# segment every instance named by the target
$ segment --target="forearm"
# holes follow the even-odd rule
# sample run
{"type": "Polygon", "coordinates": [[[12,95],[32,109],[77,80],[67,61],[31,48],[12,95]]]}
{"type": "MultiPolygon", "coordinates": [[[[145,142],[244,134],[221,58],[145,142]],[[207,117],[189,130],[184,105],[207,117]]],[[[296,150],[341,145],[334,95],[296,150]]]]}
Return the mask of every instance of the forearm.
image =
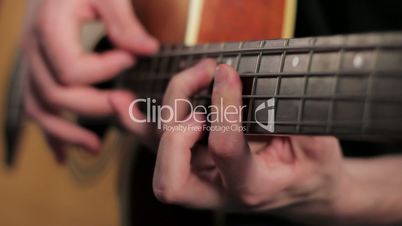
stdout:
{"type": "Polygon", "coordinates": [[[321,192],[320,197],[309,197],[301,198],[301,202],[278,209],[270,210],[271,214],[282,216],[290,220],[301,223],[303,222],[309,225],[321,225],[325,222],[325,225],[377,225],[392,225],[402,223],[402,155],[395,155],[370,159],[344,159],[339,175],[335,183],[329,182],[321,192]]]}
{"type": "Polygon", "coordinates": [[[344,223],[356,225],[357,224],[390,225],[388,224],[402,223],[402,155],[393,155],[378,158],[359,160],[361,159],[346,159],[344,163],[345,175],[344,181],[340,186],[334,207],[334,212],[337,219],[344,223]]]}

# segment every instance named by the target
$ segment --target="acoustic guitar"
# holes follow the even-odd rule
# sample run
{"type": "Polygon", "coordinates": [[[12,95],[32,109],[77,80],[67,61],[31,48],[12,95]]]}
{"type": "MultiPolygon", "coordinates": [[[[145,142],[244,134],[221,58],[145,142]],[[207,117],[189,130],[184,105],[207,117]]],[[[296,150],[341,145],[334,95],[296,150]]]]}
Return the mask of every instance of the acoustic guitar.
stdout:
{"type": "MultiPolygon", "coordinates": [[[[212,58],[219,62],[231,65],[240,75],[243,86],[243,125],[246,135],[260,136],[273,135],[330,135],[346,140],[358,140],[395,143],[400,143],[402,136],[402,57],[402,32],[389,32],[288,39],[278,39],[272,40],[210,43],[191,46],[179,45],[165,45],[156,56],[141,59],[136,66],[125,71],[114,81],[114,87],[132,90],[141,100],[141,106],[149,121],[155,122],[157,126],[161,125],[157,115],[151,113],[151,109],[160,107],[165,89],[173,75],[193,65],[204,58],[212,58]]],[[[125,209],[131,210],[130,220],[138,223],[140,216],[135,215],[151,201],[135,198],[135,194],[143,194],[147,191],[132,194],[132,205],[125,209]]],[[[208,108],[211,97],[212,87],[192,97],[192,105],[208,108]]],[[[201,217],[203,224],[209,224],[204,212],[198,212],[202,217],[191,213],[188,222],[201,217]]],[[[222,222],[228,221],[232,226],[234,216],[215,215],[222,222]]],[[[104,121],[95,122],[90,119],[88,126],[96,131],[104,121]]],[[[108,44],[105,40],[98,45],[100,50],[108,49],[108,44]]],[[[131,191],[135,191],[137,184],[134,179],[131,191]]],[[[142,175],[132,174],[142,179],[146,172],[140,171],[142,175]]],[[[105,128],[113,122],[103,124],[105,128]]],[[[153,166],[152,160],[146,165],[153,166]]],[[[146,157],[137,161],[146,161],[146,157]]],[[[151,180],[144,180],[150,185],[151,180]]],[[[260,223],[268,222],[265,218],[260,223]]],[[[183,221],[183,216],[177,218],[183,221]]],[[[169,213],[170,216],[178,213],[169,213]]]]}
{"type": "MultiPolygon", "coordinates": [[[[155,100],[158,105],[169,80],[175,73],[192,65],[203,58],[213,58],[222,63],[231,64],[239,73],[243,83],[243,102],[247,106],[243,120],[247,134],[259,135],[286,134],[331,135],[346,139],[359,140],[375,140],[387,142],[399,142],[402,134],[401,80],[402,33],[378,33],[342,36],[291,39],[294,28],[296,0],[251,0],[246,2],[239,0],[191,1],[171,0],[133,0],[134,7],[140,19],[149,31],[165,44],[159,53],[152,57],[141,59],[138,65],[122,73],[115,81],[99,85],[100,88],[121,88],[133,90],[138,96],[155,100]]],[[[115,207],[114,212],[119,211],[122,225],[237,225],[254,223],[259,225],[267,221],[263,216],[228,215],[207,211],[196,211],[160,203],[153,197],[151,183],[154,155],[138,146],[132,136],[120,132],[113,119],[89,119],[77,118],[78,123],[95,131],[105,139],[105,147],[100,156],[94,157],[73,149],[69,157],[68,166],[73,176],[51,174],[48,180],[69,181],[78,185],[73,187],[79,191],[91,189],[101,199],[118,201],[120,208],[115,207]],[[99,184],[117,189],[119,195],[104,192],[99,184]]],[[[22,118],[7,121],[9,140],[13,143],[18,133],[22,118]]],[[[208,105],[210,97],[209,89],[193,97],[193,103],[208,105]]],[[[44,145],[28,144],[26,133],[18,149],[24,149],[33,145],[44,149],[44,145]]],[[[106,39],[98,44],[96,51],[103,51],[112,48],[106,39]]],[[[65,193],[78,205],[82,204],[73,191],[65,193]]],[[[9,108],[11,113],[16,100],[10,97],[9,108]]],[[[8,153],[11,160],[17,149],[11,148],[8,153]]],[[[55,203],[51,203],[57,208],[66,208],[55,203]]],[[[34,171],[30,176],[40,178],[34,171]]],[[[31,167],[37,166],[39,162],[32,162],[31,167]]],[[[51,160],[30,160],[45,162],[51,160]]],[[[48,189],[55,185],[48,183],[48,189]]]]}

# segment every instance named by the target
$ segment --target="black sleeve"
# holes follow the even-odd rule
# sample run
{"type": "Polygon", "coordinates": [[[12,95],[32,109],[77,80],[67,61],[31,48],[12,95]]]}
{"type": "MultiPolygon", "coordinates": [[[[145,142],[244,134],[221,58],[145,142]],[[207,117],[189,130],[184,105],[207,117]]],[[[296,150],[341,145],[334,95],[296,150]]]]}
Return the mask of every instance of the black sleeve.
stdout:
{"type": "Polygon", "coordinates": [[[296,37],[323,35],[340,34],[376,31],[402,30],[402,0],[298,0],[298,4],[296,25],[296,29],[295,33],[296,37]]]}

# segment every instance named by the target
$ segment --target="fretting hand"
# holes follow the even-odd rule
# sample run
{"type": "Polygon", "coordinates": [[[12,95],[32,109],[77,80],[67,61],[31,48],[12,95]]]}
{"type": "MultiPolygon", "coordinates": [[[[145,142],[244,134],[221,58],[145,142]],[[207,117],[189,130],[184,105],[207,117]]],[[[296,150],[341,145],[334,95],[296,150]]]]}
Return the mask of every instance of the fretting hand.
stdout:
{"type": "MultiPolygon", "coordinates": [[[[337,196],[338,188],[342,181],[342,160],[341,151],[337,139],[330,137],[312,137],[300,136],[282,137],[276,136],[260,138],[256,140],[252,138],[247,139],[241,130],[230,130],[223,132],[214,130],[210,132],[208,148],[197,143],[204,134],[202,129],[190,129],[185,132],[179,131],[165,131],[160,142],[154,174],[153,186],[155,195],[164,202],[179,204],[196,208],[225,209],[231,211],[252,211],[261,212],[284,207],[303,205],[302,212],[306,212],[321,208],[331,202],[333,198],[337,196]]],[[[215,78],[212,99],[212,103],[219,112],[224,112],[222,108],[233,106],[240,107],[242,103],[242,85],[238,74],[226,65],[220,65],[216,71],[210,69],[215,65],[211,62],[205,61],[191,71],[176,75],[169,85],[164,98],[164,105],[173,106],[174,100],[181,99],[188,99],[198,91],[208,86],[213,79],[214,72],[215,78]]],[[[181,107],[176,114],[180,120],[190,117],[190,121],[180,124],[187,128],[202,128],[205,117],[195,112],[189,112],[187,105],[181,107]]],[[[241,123],[239,114],[231,114],[226,117],[219,117],[224,121],[216,120],[210,124],[214,127],[240,128],[241,123]]],[[[170,126],[176,126],[180,123],[171,122],[170,126]]]]}

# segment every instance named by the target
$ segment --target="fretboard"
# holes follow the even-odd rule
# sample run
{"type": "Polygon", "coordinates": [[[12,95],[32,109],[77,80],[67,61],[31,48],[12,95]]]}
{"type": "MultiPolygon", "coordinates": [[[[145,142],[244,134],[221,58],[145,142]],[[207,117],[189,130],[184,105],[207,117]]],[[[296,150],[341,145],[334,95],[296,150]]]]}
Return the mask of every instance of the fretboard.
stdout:
{"type": "MultiPolygon", "coordinates": [[[[333,135],[349,138],[372,138],[402,140],[402,33],[372,33],[367,34],[256,41],[232,43],[220,43],[206,44],[189,47],[178,45],[164,46],[159,53],[152,57],[141,59],[138,65],[124,72],[118,80],[118,86],[131,89],[140,97],[156,99],[159,104],[170,78],[179,71],[189,67],[204,58],[212,58],[221,63],[229,64],[238,71],[243,83],[243,102],[247,107],[243,114],[243,121],[247,134],[288,134],[333,135]]],[[[207,105],[211,97],[209,89],[194,96],[193,101],[207,105]]]]}

